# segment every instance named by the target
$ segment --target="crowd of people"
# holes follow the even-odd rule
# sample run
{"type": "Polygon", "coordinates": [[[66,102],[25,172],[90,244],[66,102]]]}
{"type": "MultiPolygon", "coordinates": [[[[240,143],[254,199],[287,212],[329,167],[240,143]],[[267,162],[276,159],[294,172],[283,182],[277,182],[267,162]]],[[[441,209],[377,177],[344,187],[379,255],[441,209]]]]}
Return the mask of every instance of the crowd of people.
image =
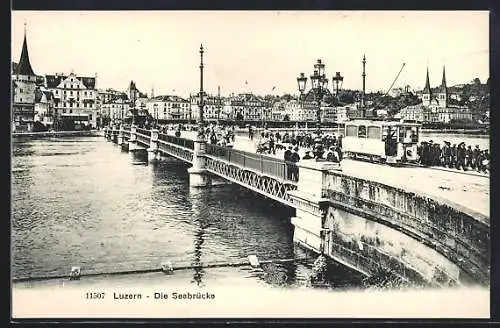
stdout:
{"type": "MultiPolygon", "coordinates": [[[[490,152],[486,149],[481,149],[476,144],[474,148],[470,145],[467,145],[463,142],[451,145],[449,141],[444,141],[443,145],[429,141],[422,141],[418,146],[418,162],[424,166],[437,166],[457,169],[466,171],[469,170],[475,170],[479,172],[488,172],[490,165],[490,152]]],[[[318,137],[314,134],[301,132],[296,133],[292,132],[283,134],[265,131],[261,133],[260,139],[257,143],[257,152],[276,155],[276,151],[285,150],[284,156],[284,160],[295,164],[301,159],[311,159],[315,158],[315,154],[309,149],[314,149],[318,137]],[[305,155],[301,157],[298,153],[299,149],[305,149],[305,155]]],[[[333,134],[324,134],[320,136],[322,146],[325,151],[322,158],[333,162],[340,162],[342,159],[342,135],[337,137],[333,134]]]]}
{"type": "MultiPolygon", "coordinates": [[[[262,131],[256,147],[258,153],[267,153],[275,155],[277,150],[284,150],[288,144],[294,147],[298,147],[306,149],[313,149],[317,141],[318,137],[316,134],[300,132],[297,133],[293,132],[290,133],[286,132],[282,134],[276,132],[262,131]]],[[[320,136],[322,148],[328,150],[333,147],[337,151],[341,151],[342,145],[342,136],[337,137],[333,134],[324,134],[320,136]]],[[[253,140],[253,136],[249,139],[253,140]]]]}
{"type": "MultiPolygon", "coordinates": [[[[320,138],[323,151],[319,156],[324,160],[331,162],[335,162],[339,163],[342,159],[342,136],[337,137],[332,134],[324,134],[318,137],[318,135],[309,133],[299,132],[284,133],[264,131],[260,133],[260,137],[257,141],[256,146],[257,153],[274,155],[283,152],[283,158],[286,162],[287,168],[288,179],[297,181],[299,172],[297,164],[300,160],[314,159],[319,155],[312,150],[320,138]],[[299,150],[302,150],[303,155],[299,155],[299,150]]],[[[249,138],[253,141],[253,131],[249,128],[249,138]]]]}
{"type": "Polygon", "coordinates": [[[465,171],[469,170],[475,170],[479,172],[485,172],[489,171],[490,154],[487,149],[481,150],[477,144],[473,149],[471,145],[466,146],[465,142],[451,145],[449,141],[444,141],[444,145],[441,145],[430,140],[429,142],[424,141],[419,144],[418,148],[419,162],[425,166],[437,166],[450,168],[461,169],[465,171]]]}
{"type": "MultiPolygon", "coordinates": [[[[288,163],[291,178],[297,178],[298,174],[297,163],[302,159],[314,159],[317,155],[312,151],[320,138],[323,150],[321,158],[327,161],[338,162],[342,161],[342,135],[328,134],[319,135],[302,131],[296,132],[275,132],[263,130],[256,142],[256,152],[263,154],[282,155],[284,160],[288,163]],[[305,155],[300,156],[299,150],[305,155]]],[[[421,141],[417,147],[418,153],[418,162],[424,166],[435,166],[465,170],[475,170],[479,172],[488,172],[490,167],[490,154],[488,149],[480,149],[478,144],[473,147],[462,142],[457,145],[446,141],[442,144],[431,141],[421,141]]],[[[203,129],[209,143],[224,146],[229,146],[235,142],[235,126],[222,126],[210,124],[203,129]]],[[[175,130],[175,136],[180,136],[182,130],[198,130],[198,125],[188,125],[170,124],[157,127],[162,131],[175,130]]],[[[248,127],[248,138],[253,141],[255,133],[252,127],[248,127]]]]}

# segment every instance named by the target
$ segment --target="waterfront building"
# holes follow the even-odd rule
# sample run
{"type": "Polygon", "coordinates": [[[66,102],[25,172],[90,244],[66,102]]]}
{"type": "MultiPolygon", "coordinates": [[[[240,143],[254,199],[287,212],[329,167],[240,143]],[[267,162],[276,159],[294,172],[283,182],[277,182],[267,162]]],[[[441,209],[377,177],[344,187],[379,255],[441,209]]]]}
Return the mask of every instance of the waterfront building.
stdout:
{"type": "Polygon", "coordinates": [[[46,127],[50,129],[54,127],[54,122],[58,115],[57,109],[54,105],[54,97],[51,91],[41,87],[35,89],[34,122],[38,121],[42,123],[46,127]]]}
{"type": "Polygon", "coordinates": [[[188,120],[190,115],[190,102],[185,99],[175,95],[163,95],[161,96],[156,96],[148,100],[145,104],[145,108],[149,113],[153,119],[160,120],[188,120]]]}
{"type": "Polygon", "coordinates": [[[228,98],[223,98],[223,102],[222,117],[227,120],[235,120],[235,117],[233,117],[233,113],[231,105],[231,98],[227,97],[228,98]]]}
{"type": "Polygon", "coordinates": [[[101,89],[97,90],[96,106],[100,120],[99,121],[99,125],[101,126],[105,125],[104,121],[108,122],[108,121],[112,119],[113,113],[116,120],[117,114],[117,108],[121,108],[123,105],[123,100],[128,100],[128,95],[124,92],[120,91],[110,88],[104,89],[106,90],[101,89]]]}
{"type": "Polygon", "coordinates": [[[124,95],[127,100],[128,98],[127,93],[110,88],[108,88],[104,90],[97,90],[98,95],[96,101],[102,104],[107,103],[116,99],[121,98],[122,98],[124,95]]]}
{"type": "Polygon", "coordinates": [[[98,120],[96,101],[97,97],[97,91],[95,87],[96,83],[96,77],[91,77],[79,76],[72,72],[69,75],[56,73],[55,75],[45,75],[45,87],[53,93],[55,102],[55,106],[61,119],[66,125],[73,126],[77,129],[90,126],[96,129],[98,120]]]}
{"type": "MultiPolygon", "coordinates": [[[[286,114],[286,110],[285,105],[286,105],[286,101],[281,99],[276,101],[272,104],[271,115],[271,120],[276,121],[283,121],[285,118],[286,114]]],[[[290,119],[290,115],[286,118],[290,119]]]]}
{"type": "Polygon", "coordinates": [[[124,93],[116,97],[116,98],[109,100],[101,105],[101,110],[103,117],[108,117],[112,123],[118,123],[124,120],[128,116],[129,108],[129,103],[127,95],[124,93]]]}
{"type": "Polygon", "coordinates": [[[29,131],[33,130],[35,110],[35,95],[38,78],[32,68],[29,57],[26,34],[26,29],[25,29],[24,37],[20,59],[18,65],[13,65],[12,80],[12,129],[15,131],[29,131]]]}
{"type": "Polygon", "coordinates": [[[229,111],[232,118],[237,120],[256,121],[270,120],[271,118],[272,107],[271,102],[261,97],[255,95],[251,93],[244,93],[231,97],[228,104],[230,107],[229,111]]]}
{"type": "MultiPolygon", "coordinates": [[[[203,98],[204,106],[204,120],[215,121],[219,119],[227,119],[227,107],[228,103],[226,99],[222,97],[211,95],[205,93],[203,98]]],[[[199,115],[199,108],[198,104],[199,100],[199,96],[198,95],[194,96],[191,96],[189,101],[192,111],[191,115],[192,119],[196,120],[199,115]]]]}
{"type": "Polygon", "coordinates": [[[348,120],[348,114],[349,108],[352,106],[322,106],[321,109],[321,121],[324,122],[344,122],[348,120]]]}

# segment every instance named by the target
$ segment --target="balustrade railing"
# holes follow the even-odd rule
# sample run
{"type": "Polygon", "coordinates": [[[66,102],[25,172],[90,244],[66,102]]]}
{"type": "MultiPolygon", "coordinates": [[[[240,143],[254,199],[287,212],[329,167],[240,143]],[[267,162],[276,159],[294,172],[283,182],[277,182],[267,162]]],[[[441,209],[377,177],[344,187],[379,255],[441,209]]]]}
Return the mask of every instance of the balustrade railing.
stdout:
{"type": "Polygon", "coordinates": [[[170,143],[189,149],[194,149],[194,141],[189,139],[178,137],[173,136],[162,133],[159,133],[158,138],[161,142],[162,141],[170,143]]]}
{"type": "Polygon", "coordinates": [[[150,137],[151,135],[151,131],[149,130],[138,128],[136,130],[137,133],[150,137]]]}
{"type": "Polygon", "coordinates": [[[298,181],[297,175],[291,173],[297,168],[292,163],[288,163],[283,160],[278,159],[257,154],[250,153],[212,144],[206,144],[206,154],[219,158],[246,168],[248,168],[263,174],[283,180],[294,182],[298,181]]]}

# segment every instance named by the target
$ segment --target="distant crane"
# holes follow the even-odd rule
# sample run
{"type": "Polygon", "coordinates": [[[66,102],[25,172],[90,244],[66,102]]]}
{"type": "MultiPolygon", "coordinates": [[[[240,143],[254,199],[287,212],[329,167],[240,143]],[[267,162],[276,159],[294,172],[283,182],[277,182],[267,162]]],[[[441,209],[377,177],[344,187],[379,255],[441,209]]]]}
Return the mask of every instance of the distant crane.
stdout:
{"type": "Polygon", "coordinates": [[[396,77],[387,91],[384,95],[385,96],[387,96],[390,91],[394,85],[401,73],[405,65],[405,63],[403,63],[401,68],[396,77]]]}

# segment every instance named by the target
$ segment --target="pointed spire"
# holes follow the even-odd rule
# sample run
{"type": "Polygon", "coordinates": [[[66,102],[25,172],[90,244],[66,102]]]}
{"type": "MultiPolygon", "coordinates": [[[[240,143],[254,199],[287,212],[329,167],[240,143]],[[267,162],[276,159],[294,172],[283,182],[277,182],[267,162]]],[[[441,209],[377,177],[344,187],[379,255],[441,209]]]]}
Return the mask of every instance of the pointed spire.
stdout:
{"type": "Polygon", "coordinates": [[[443,72],[442,81],[441,85],[440,90],[441,93],[445,93],[447,92],[446,79],[445,70],[445,66],[443,66],[443,72]]]}
{"type": "Polygon", "coordinates": [[[431,93],[429,77],[429,71],[427,66],[426,82],[423,92],[425,94],[429,94],[431,93]]]}
{"type": "Polygon", "coordinates": [[[24,23],[24,38],[21,55],[20,58],[16,73],[18,75],[22,75],[35,76],[35,73],[34,73],[30,63],[28,52],[26,34],[26,23],[24,23]]]}

